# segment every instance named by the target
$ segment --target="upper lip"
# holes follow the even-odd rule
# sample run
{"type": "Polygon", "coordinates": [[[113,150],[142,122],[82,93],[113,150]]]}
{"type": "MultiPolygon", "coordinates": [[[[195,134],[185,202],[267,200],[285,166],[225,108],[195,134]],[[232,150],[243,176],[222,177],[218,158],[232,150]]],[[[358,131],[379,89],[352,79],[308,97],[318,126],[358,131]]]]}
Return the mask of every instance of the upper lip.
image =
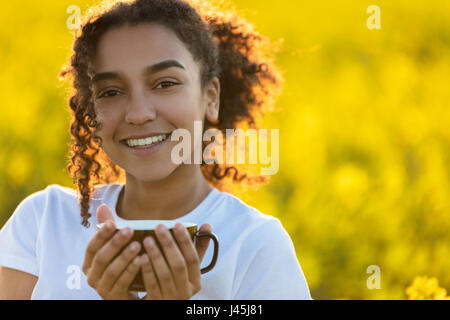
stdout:
{"type": "Polygon", "coordinates": [[[163,135],[170,135],[171,133],[172,132],[167,133],[167,132],[163,133],[156,133],[140,134],[132,135],[128,137],[121,140],[122,141],[124,141],[132,139],[139,139],[151,137],[163,135]]]}

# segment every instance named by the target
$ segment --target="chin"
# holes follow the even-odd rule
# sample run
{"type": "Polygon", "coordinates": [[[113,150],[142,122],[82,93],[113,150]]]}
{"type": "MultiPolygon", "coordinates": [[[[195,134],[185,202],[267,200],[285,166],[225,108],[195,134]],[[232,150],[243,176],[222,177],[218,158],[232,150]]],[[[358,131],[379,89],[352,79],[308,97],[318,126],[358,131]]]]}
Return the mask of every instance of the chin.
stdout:
{"type": "Polygon", "coordinates": [[[173,165],[166,164],[163,166],[154,166],[150,168],[149,167],[141,168],[134,168],[131,170],[127,171],[127,175],[130,175],[134,177],[134,179],[144,182],[155,182],[163,180],[170,176],[177,166],[173,165]]]}

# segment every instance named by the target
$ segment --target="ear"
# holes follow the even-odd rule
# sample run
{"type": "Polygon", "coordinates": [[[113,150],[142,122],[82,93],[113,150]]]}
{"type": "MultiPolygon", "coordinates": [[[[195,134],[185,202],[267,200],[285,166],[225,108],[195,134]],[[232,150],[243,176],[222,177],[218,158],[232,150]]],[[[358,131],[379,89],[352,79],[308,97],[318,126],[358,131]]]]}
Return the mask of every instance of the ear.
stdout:
{"type": "Polygon", "coordinates": [[[205,116],[208,121],[214,124],[218,123],[219,116],[220,100],[220,82],[218,78],[214,77],[206,86],[204,90],[205,112],[205,116]]]}

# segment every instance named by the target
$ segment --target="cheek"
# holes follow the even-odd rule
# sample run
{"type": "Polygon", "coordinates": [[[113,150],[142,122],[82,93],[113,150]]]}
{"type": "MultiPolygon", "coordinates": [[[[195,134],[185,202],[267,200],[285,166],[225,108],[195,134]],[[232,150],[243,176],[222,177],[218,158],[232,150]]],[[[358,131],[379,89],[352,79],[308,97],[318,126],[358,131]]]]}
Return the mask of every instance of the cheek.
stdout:
{"type": "Polygon", "coordinates": [[[188,131],[190,136],[190,142],[191,152],[194,152],[195,140],[198,136],[202,134],[196,127],[198,128],[198,121],[203,122],[204,117],[202,115],[201,100],[198,96],[192,95],[183,95],[175,98],[165,105],[166,108],[159,110],[159,116],[169,122],[177,129],[184,129],[188,131]]]}
{"type": "Polygon", "coordinates": [[[161,108],[159,111],[160,116],[168,120],[173,123],[179,127],[187,128],[193,126],[193,121],[198,120],[203,120],[202,109],[202,101],[201,96],[191,92],[184,92],[186,93],[174,96],[168,101],[164,104],[164,108],[161,108]]]}
{"type": "Polygon", "coordinates": [[[96,118],[99,123],[101,123],[101,130],[97,132],[102,136],[106,137],[113,132],[114,127],[119,123],[121,115],[117,110],[115,112],[113,108],[97,108],[96,111],[96,118]]]}

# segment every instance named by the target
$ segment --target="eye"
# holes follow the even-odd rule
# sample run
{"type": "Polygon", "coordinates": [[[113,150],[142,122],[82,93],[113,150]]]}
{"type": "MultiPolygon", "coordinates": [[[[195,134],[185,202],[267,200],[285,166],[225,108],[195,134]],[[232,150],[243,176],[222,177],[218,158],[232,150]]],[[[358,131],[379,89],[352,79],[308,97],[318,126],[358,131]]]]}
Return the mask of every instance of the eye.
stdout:
{"type": "Polygon", "coordinates": [[[171,81],[163,81],[161,82],[160,82],[156,88],[163,89],[168,88],[179,84],[171,81]],[[162,88],[159,87],[163,86],[162,87],[162,88]]]}
{"type": "Polygon", "coordinates": [[[99,99],[104,98],[113,97],[117,95],[117,94],[121,94],[120,91],[114,90],[108,90],[98,96],[99,99]]]}

